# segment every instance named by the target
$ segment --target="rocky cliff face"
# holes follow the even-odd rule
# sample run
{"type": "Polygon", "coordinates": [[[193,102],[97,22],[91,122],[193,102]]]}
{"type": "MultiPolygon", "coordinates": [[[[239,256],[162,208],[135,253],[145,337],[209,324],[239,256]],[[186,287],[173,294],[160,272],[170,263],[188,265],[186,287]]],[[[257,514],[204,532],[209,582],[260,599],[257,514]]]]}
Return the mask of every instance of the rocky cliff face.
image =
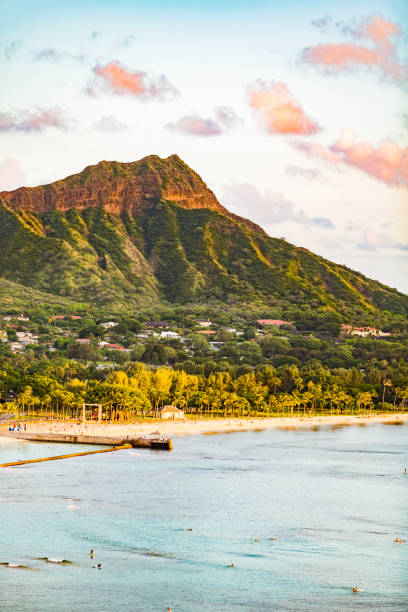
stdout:
{"type": "Polygon", "coordinates": [[[227,212],[219,203],[215,196],[198,175],[192,170],[175,154],[165,159],[155,156],[148,156],[136,162],[124,163],[102,161],[98,165],[86,167],[82,172],[50,184],[31,188],[23,187],[11,192],[0,192],[0,199],[14,210],[43,214],[51,211],[84,210],[91,207],[103,207],[106,211],[116,215],[126,211],[131,215],[143,213],[161,200],[170,200],[187,209],[205,208],[223,213],[227,212]]]}

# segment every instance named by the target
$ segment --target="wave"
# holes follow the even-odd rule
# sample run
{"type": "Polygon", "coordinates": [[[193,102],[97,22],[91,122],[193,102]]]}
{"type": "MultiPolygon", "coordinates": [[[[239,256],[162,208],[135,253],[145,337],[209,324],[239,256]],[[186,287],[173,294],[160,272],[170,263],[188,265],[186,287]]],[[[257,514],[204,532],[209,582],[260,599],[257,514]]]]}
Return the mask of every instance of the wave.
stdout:
{"type": "Polygon", "coordinates": [[[36,560],[44,561],[44,562],[48,563],[66,565],[70,565],[74,564],[70,561],[66,559],[50,558],[46,557],[42,557],[40,558],[36,558],[36,560]]]}
{"type": "Polygon", "coordinates": [[[32,570],[34,569],[31,567],[19,564],[16,564],[8,562],[0,562],[0,566],[7,567],[13,569],[32,570]]]}

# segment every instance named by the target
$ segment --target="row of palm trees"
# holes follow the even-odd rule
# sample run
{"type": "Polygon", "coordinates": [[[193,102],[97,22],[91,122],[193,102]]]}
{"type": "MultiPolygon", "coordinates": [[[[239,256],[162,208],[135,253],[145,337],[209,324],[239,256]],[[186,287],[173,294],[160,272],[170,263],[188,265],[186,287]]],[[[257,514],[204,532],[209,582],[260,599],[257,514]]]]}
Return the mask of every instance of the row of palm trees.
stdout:
{"type": "MultiPolygon", "coordinates": [[[[64,383],[42,376],[34,379],[35,391],[31,385],[26,385],[17,396],[15,402],[8,404],[7,410],[20,415],[41,417],[52,416],[58,419],[81,418],[83,403],[102,403],[106,418],[125,420],[134,417],[152,418],[158,416],[160,407],[170,402],[192,415],[214,418],[232,416],[248,417],[277,415],[292,417],[304,414],[365,413],[374,409],[378,393],[374,391],[362,391],[353,396],[334,385],[324,388],[321,384],[310,381],[304,386],[301,376],[293,376],[293,392],[279,392],[282,380],[271,372],[257,378],[252,374],[246,374],[233,381],[226,373],[218,373],[205,378],[161,367],[154,372],[141,368],[131,376],[122,370],[111,373],[105,381],[84,381],[73,379],[64,383]]],[[[394,402],[392,406],[385,402],[386,391],[391,388],[391,380],[384,379],[381,406],[382,410],[405,409],[408,401],[408,388],[393,388],[394,402]]]]}

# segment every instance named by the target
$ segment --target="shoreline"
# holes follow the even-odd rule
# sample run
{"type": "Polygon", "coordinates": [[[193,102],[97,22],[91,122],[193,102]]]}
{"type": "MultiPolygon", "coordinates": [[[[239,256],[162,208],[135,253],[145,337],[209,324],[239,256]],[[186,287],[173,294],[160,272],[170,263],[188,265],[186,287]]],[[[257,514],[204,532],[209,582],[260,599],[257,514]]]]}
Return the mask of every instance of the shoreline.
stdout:
{"type": "MultiPolygon", "coordinates": [[[[70,422],[35,422],[27,423],[27,433],[56,434],[121,437],[125,438],[128,436],[141,437],[158,430],[163,436],[172,437],[234,433],[242,431],[260,431],[268,429],[293,430],[318,430],[322,428],[338,428],[348,426],[359,426],[363,427],[378,424],[403,425],[408,423],[408,412],[403,413],[364,415],[339,415],[292,417],[237,418],[170,421],[157,421],[127,424],[101,424],[91,423],[81,424],[70,422]]],[[[8,442],[12,439],[1,435],[2,431],[0,430],[0,442],[8,442]]],[[[21,442],[21,439],[13,438],[14,442],[21,442]]]]}

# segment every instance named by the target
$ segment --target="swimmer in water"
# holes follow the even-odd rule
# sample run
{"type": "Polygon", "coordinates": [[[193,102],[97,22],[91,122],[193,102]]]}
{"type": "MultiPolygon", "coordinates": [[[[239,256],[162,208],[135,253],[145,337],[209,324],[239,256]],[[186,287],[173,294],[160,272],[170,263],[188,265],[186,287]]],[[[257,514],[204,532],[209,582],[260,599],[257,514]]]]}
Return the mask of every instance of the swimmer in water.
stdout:
{"type": "Polygon", "coordinates": [[[353,592],[355,593],[359,591],[358,587],[356,586],[353,587],[353,592]]]}
{"type": "Polygon", "coordinates": [[[405,466],[404,470],[404,474],[407,475],[407,469],[405,466]]]}
{"type": "Polygon", "coordinates": [[[235,566],[234,562],[233,564],[232,562],[229,566],[230,568],[234,568],[235,566]]]}
{"type": "Polygon", "coordinates": [[[93,558],[94,558],[94,549],[91,549],[90,553],[90,557],[93,558]]]}
{"type": "Polygon", "coordinates": [[[99,563],[97,566],[98,569],[102,569],[102,563],[99,563]]]}

